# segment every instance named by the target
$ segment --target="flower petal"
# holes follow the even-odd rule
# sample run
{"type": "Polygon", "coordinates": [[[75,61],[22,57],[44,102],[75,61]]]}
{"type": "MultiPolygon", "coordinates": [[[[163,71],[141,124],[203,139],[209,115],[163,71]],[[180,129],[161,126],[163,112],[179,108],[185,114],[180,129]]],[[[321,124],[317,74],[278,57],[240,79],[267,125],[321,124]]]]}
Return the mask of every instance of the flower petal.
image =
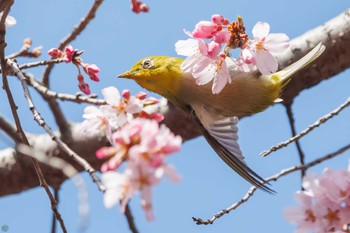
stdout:
{"type": "Polygon", "coordinates": [[[260,40],[268,36],[270,29],[270,25],[268,23],[264,22],[257,22],[254,27],[253,26],[252,32],[254,39],[258,39],[260,40]]]}
{"type": "Polygon", "coordinates": [[[103,95],[105,100],[106,100],[107,104],[114,106],[120,105],[119,104],[120,98],[120,94],[118,89],[112,86],[105,88],[101,90],[102,94],[103,95]]]}
{"type": "Polygon", "coordinates": [[[198,43],[196,39],[188,38],[190,39],[184,40],[180,40],[175,43],[175,50],[178,55],[186,56],[190,56],[194,54],[198,49],[198,43]]]}
{"type": "Polygon", "coordinates": [[[266,51],[260,51],[256,53],[256,64],[260,72],[264,75],[273,73],[277,71],[278,67],[278,63],[276,59],[270,52],[266,51]]]}
{"type": "Polygon", "coordinates": [[[289,49],[290,45],[289,41],[289,37],[286,34],[282,33],[272,33],[266,38],[265,43],[265,47],[272,53],[282,53],[289,49]]]}
{"type": "Polygon", "coordinates": [[[201,71],[200,72],[192,73],[193,76],[196,80],[196,84],[199,85],[204,85],[208,83],[215,77],[216,73],[216,67],[212,64],[210,64],[201,71]]]}
{"type": "Polygon", "coordinates": [[[222,65],[219,71],[215,77],[213,82],[212,91],[213,94],[219,94],[223,89],[230,79],[229,75],[229,71],[226,65],[226,63],[227,62],[223,61],[222,65]]]}

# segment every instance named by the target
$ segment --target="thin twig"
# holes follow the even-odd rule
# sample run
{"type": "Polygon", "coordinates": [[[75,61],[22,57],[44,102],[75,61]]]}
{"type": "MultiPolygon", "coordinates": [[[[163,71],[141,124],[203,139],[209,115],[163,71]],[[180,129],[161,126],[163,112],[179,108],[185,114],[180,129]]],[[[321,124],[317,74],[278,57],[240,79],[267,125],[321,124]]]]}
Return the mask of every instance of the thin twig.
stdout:
{"type": "Polygon", "coordinates": [[[88,172],[92,179],[96,184],[99,190],[103,192],[106,190],[96,173],[96,171],[86,160],[77,154],[65,143],[58,137],[54,133],[51,129],[46,123],[40,115],[35,106],[32,100],[28,87],[25,76],[18,67],[18,66],[15,62],[11,60],[7,60],[7,64],[11,67],[15,74],[19,79],[22,85],[23,91],[24,91],[24,95],[27,101],[29,108],[32,112],[34,117],[34,120],[49,134],[53,141],[57,143],[58,147],[84,168],[84,170],[88,172]]]}
{"type": "Polygon", "coordinates": [[[29,85],[33,86],[43,97],[48,98],[52,98],[59,99],[63,101],[71,101],[77,103],[87,103],[95,105],[103,105],[107,104],[105,100],[103,99],[96,99],[97,96],[95,95],[86,96],[82,96],[82,94],[70,95],[72,94],[61,93],[55,92],[49,89],[43,85],[30,74],[26,73],[23,72],[28,81],[29,85]]]}
{"type": "MultiPolygon", "coordinates": [[[[52,220],[51,233],[56,233],[56,218],[54,214],[52,216],[52,220]]],[[[58,206],[59,203],[59,189],[60,188],[56,187],[54,189],[54,197],[57,203],[58,206]]]]}
{"type": "Polygon", "coordinates": [[[19,66],[19,69],[22,70],[36,67],[40,66],[44,66],[52,63],[58,64],[56,63],[61,63],[63,62],[63,58],[58,58],[56,59],[46,60],[34,62],[24,64],[19,66]]]}
{"type": "MultiPolygon", "coordinates": [[[[92,6],[85,17],[81,19],[79,23],[75,25],[72,31],[62,39],[58,47],[58,49],[63,50],[65,46],[66,46],[78,36],[87,26],[95,16],[96,13],[100,5],[102,4],[103,0],[95,0],[92,6]]],[[[52,68],[53,70],[54,64],[48,64],[44,72],[43,76],[42,81],[44,85],[49,87],[49,78],[52,68]]]]}
{"type": "MultiPolygon", "coordinates": [[[[17,111],[17,107],[15,103],[10,89],[8,83],[6,72],[7,67],[5,59],[4,52],[6,44],[5,39],[5,19],[7,16],[14,1],[10,1],[9,5],[5,9],[1,18],[0,25],[0,31],[4,33],[0,35],[0,53],[1,65],[3,84],[3,88],[6,92],[11,109],[13,117],[14,117],[17,130],[22,142],[28,146],[30,145],[28,140],[21,125],[17,111]]],[[[51,207],[56,217],[60,222],[62,231],[66,233],[67,231],[64,224],[60,221],[61,217],[60,213],[57,209],[56,202],[53,196],[43,175],[42,171],[38,162],[36,159],[32,158],[32,161],[41,186],[43,187],[47,194],[51,203],[51,207]]]]}
{"type": "Polygon", "coordinates": [[[15,143],[21,142],[22,140],[15,127],[6,119],[0,115],[0,129],[4,131],[10,138],[12,138],[15,143]]]}
{"type": "MultiPolygon", "coordinates": [[[[292,137],[293,137],[297,134],[296,131],[295,122],[292,109],[292,103],[288,104],[285,104],[286,111],[291,129],[292,133],[292,137]]],[[[299,140],[296,140],[295,142],[299,156],[300,165],[304,165],[305,163],[305,156],[300,144],[299,140]]],[[[302,169],[301,172],[301,180],[305,176],[306,170],[302,169]]],[[[304,188],[302,187],[301,187],[302,189],[304,188]]]]}
{"type": "Polygon", "coordinates": [[[137,233],[139,232],[134,221],[134,218],[130,208],[129,204],[126,205],[125,214],[129,227],[129,229],[130,229],[132,233],[137,233]]]}
{"type": "MultiPolygon", "coordinates": [[[[70,164],[62,159],[55,157],[50,157],[41,151],[35,150],[31,147],[29,147],[23,144],[16,145],[16,150],[21,154],[26,155],[32,158],[34,158],[45,164],[54,168],[62,171],[64,175],[71,179],[73,183],[77,188],[78,192],[79,207],[80,221],[79,226],[81,231],[85,229],[88,221],[89,209],[88,197],[88,193],[86,185],[82,177],[78,176],[79,172],[70,164]]],[[[63,220],[60,215],[58,219],[60,224],[64,224],[63,220]]],[[[57,196],[56,193],[55,191],[55,196],[57,196]]]]}
{"type": "Polygon", "coordinates": [[[260,155],[264,157],[275,151],[276,151],[284,147],[306,135],[314,129],[327,121],[337,115],[343,110],[347,107],[350,106],[350,96],[347,100],[331,112],[325,115],[319,119],[314,123],[311,125],[306,129],[293,137],[292,137],[287,140],[276,145],[272,147],[268,150],[261,152],[260,155]]]}
{"type": "MultiPolygon", "coordinates": [[[[341,154],[350,149],[350,144],[349,144],[334,152],[321,157],[310,162],[304,165],[295,166],[288,168],[287,168],[276,174],[265,179],[266,182],[275,181],[276,181],[280,178],[289,174],[293,172],[301,170],[305,170],[316,165],[333,158],[341,154]]],[[[232,204],[231,206],[219,212],[211,217],[210,219],[192,218],[196,223],[198,225],[204,225],[213,224],[215,220],[230,212],[231,211],[236,209],[244,203],[247,202],[257,189],[255,186],[252,186],[241,200],[232,204]]]]}

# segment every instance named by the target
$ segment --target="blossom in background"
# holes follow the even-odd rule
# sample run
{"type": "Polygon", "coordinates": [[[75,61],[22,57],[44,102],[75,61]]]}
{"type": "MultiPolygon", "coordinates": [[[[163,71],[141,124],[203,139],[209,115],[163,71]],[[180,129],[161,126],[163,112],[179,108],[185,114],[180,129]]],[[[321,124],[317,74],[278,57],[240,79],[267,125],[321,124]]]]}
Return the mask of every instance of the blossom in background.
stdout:
{"type": "Polygon", "coordinates": [[[253,36],[253,40],[243,48],[241,55],[243,61],[247,64],[256,65],[257,69],[263,74],[270,74],[276,72],[278,68],[278,62],[274,55],[275,54],[282,53],[286,52],[289,48],[289,39],[287,35],[282,33],[273,33],[269,34],[270,30],[270,25],[265,22],[257,22],[252,31],[253,36]]]}
{"type": "Polygon", "coordinates": [[[85,72],[85,73],[89,75],[90,79],[96,82],[99,82],[100,81],[98,75],[98,74],[100,71],[99,67],[95,64],[83,64],[83,68],[85,72]]]}
{"type": "Polygon", "coordinates": [[[82,132],[89,135],[93,135],[97,133],[106,133],[107,135],[123,126],[135,118],[138,117],[156,120],[158,122],[162,121],[164,117],[161,113],[157,112],[167,103],[154,98],[147,98],[146,94],[141,92],[134,96],[131,95],[129,90],[123,90],[122,94],[121,96],[118,89],[114,87],[108,87],[101,90],[103,96],[106,101],[106,104],[98,107],[89,106],[85,108],[84,112],[88,111],[88,114],[84,113],[83,118],[85,119],[81,127],[82,132]]]}
{"type": "Polygon", "coordinates": [[[78,87],[84,94],[89,95],[91,93],[89,85],[86,83],[85,83],[83,75],[80,74],[79,73],[77,78],[78,80],[78,87]]]}
{"type": "Polygon", "coordinates": [[[84,81],[84,76],[82,75],[79,67],[82,67],[84,71],[90,78],[92,80],[96,82],[99,82],[100,80],[98,75],[100,71],[99,67],[95,64],[86,64],[82,63],[82,59],[78,56],[82,54],[83,53],[76,50],[73,46],[69,45],[65,47],[64,52],[61,50],[57,48],[52,48],[48,51],[48,55],[50,55],[52,59],[56,59],[61,58],[64,62],[69,63],[71,62],[77,67],[78,71],[78,87],[84,94],[88,95],[91,93],[89,85],[84,81]]]}
{"type": "Polygon", "coordinates": [[[166,163],[166,159],[170,154],[179,150],[182,142],[181,137],[175,135],[164,125],[160,125],[154,120],[138,118],[133,120],[119,130],[115,131],[111,137],[111,146],[102,148],[97,151],[96,156],[100,159],[108,159],[101,167],[102,175],[102,179],[107,189],[104,198],[105,207],[111,207],[120,202],[121,204],[121,212],[125,211],[125,206],[131,197],[139,192],[141,195],[141,204],[146,214],[147,220],[153,220],[154,216],[152,210],[152,198],[151,187],[159,183],[161,178],[165,175],[173,182],[179,182],[181,178],[176,172],[174,167],[166,163]],[[118,169],[123,161],[127,163],[126,168],[123,173],[114,172],[113,170],[118,169]]]}
{"type": "Polygon", "coordinates": [[[156,169],[161,167],[166,163],[164,162],[168,155],[179,150],[182,142],[181,137],[175,135],[164,125],[159,126],[159,124],[154,120],[138,118],[133,120],[119,130],[114,132],[111,137],[111,147],[104,147],[98,150],[96,154],[99,159],[109,159],[101,166],[101,171],[104,172],[117,169],[124,160],[131,160],[141,163],[146,163],[147,165],[156,169]]]}
{"type": "Polygon", "coordinates": [[[350,222],[350,170],[333,170],[326,168],[322,175],[311,174],[306,176],[303,180],[303,186],[305,190],[297,192],[296,199],[300,206],[294,207],[288,207],[285,211],[285,216],[288,221],[294,224],[297,224],[297,230],[294,232],[303,233],[303,232],[308,233],[311,229],[314,233],[335,232],[347,232],[342,230],[347,228],[347,226],[350,222]]]}

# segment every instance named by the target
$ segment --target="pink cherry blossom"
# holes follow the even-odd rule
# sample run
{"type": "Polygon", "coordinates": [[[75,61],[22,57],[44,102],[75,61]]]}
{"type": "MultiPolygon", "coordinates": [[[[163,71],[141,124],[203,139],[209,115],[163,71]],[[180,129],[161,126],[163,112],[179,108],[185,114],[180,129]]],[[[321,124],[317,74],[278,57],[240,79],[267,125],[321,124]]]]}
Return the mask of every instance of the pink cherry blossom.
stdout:
{"type": "Polygon", "coordinates": [[[224,18],[224,16],[217,14],[213,14],[211,18],[212,22],[218,25],[225,25],[229,24],[229,23],[228,19],[224,18]]]}
{"type": "Polygon", "coordinates": [[[97,66],[96,64],[84,64],[83,67],[84,71],[89,75],[90,79],[94,81],[99,82],[99,79],[98,74],[100,71],[100,70],[97,66]]]}
{"type": "Polygon", "coordinates": [[[91,93],[90,88],[88,84],[84,82],[80,82],[78,85],[78,87],[84,94],[89,95],[91,93]]]}
{"type": "Polygon", "coordinates": [[[106,207],[111,207],[121,201],[121,211],[125,211],[125,206],[132,196],[139,192],[141,195],[141,205],[145,212],[147,220],[151,221],[154,219],[152,203],[152,187],[160,182],[162,177],[167,176],[173,182],[178,182],[182,179],[176,172],[175,168],[164,161],[169,154],[178,151],[181,144],[181,137],[173,135],[165,125],[159,126],[157,121],[138,118],[113,133],[110,138],[111,146],[101,148],[96,152],[96,156],[100,159],[107,159],[100,169],[103,173],[102,178],[107,190],[104,196],[104,202],[106,207]],[[120,168],[121,162],[128,162],[123,173],[112,172],[110,171],[120,168]]]}
{"type": "Polygon", "coordinates": [[[188,56],[181,65],[180,67],[182,71],[187,72],[192,74],[196,81],[197,85],[204,85],[208,83],[213,80],[212,92],[215,94],[219,94],[226,84],[231,82],[226,62],[226,56],[220,53],[220,44],[213,41],[208,45],[203,40],[199,39],[196,40],[191,38],[185,41],[178,41],[175,45],[176,51],[179,55],[183,55],[188,56]]]}
{"type": "Polygon", "coordinates": [[[48,51],[48,55],[49,55],[54,59],[59,58],[64,56],[64,55],[63,51],[62,51],[57,48],[52,48],[48,51]]]}
{"type": "Polygon", "coordinates": [[[208,21],[201,21],[197,23],[193,32],[192,31],[192,36],[195,38],[201,38],[206,39],[211,38],[215,35],[218,30],[218,25],[215,23],[208,21]]]}
{"type": "Polygon", "coordinates": [[[65,47],[65,56],[64,61],[67,63],[71,62],[73,58],[73,56],[75,52],[74,48],[72,47],[74,46],[69,45],[65,47]]]}
{"type": "Polygon", "coordinates": [[[304,177],[303,182],[303,186],[305,190],[297,192],[296,196],[300,206],[296,207],[288,207],[285,212],[286,219],[291,222],[298,225],[296,232],[303,232],[307,233],[310,229],[314,232],[343,232],[344,226],[347,226],[350,222],[350,204],[349,200],[350,196],[350,170],[333,170],[326,168],[321,175],[311,173],[304,177]]]}
{"type": "Polygon", "coordinates": [[[276,72],[278,68],[278,62],[274,55],[274,54],[283,53],[289,49],[289,39],[287,35],[282,33],[273,33],[269,34],[270,30],[269,24],[264,22],[258,22],[253,28],[252,32],[254,39],[250,42],[249,46],[248,43],[241,53],[242,59],[246,64],[252,64],[256,65],[258,70],[263,74],[270,74],[276,72]]]}
{"type": "Polygon", "coordinates": [[[297,224],[297,228],[295,232],[298,233],[308,233],[310,228],[315,232],[323,232],[319,230],[324,229],[323,223],[321,220],[322,218],[313,202],[312,197],[302,192],[296,192],[296,200],[299,202],[300,206],[296,207],[289,207],[285,209],[285,217],[290,223],[297,224]]]}
{"type": "Polygon", "coordinates": [[[104,184],[106,188],[106,190],[104,194],[104,203],[105,207],[110,208],[119,203],[121,204],[121,212],[125,213],[125,209],[126,205],[134,194],[138,191],[132,188],[130,177],[125,174],[121,173],[115,172],[110,171],[110,172],[103,173],[101,177],[104,184]]]}
{"type": "Polygon", "coordinates": [[[81,127],[81,131],[83,134],[90,135],[103,134],[101,133],[109,134],[110,131],[112,127],[109,120],[110,117],[103,110],[103,109],[95,107],[96,106],[86,106],[84,110],[83,118],[86,119],[82,122],[81,127]]]}

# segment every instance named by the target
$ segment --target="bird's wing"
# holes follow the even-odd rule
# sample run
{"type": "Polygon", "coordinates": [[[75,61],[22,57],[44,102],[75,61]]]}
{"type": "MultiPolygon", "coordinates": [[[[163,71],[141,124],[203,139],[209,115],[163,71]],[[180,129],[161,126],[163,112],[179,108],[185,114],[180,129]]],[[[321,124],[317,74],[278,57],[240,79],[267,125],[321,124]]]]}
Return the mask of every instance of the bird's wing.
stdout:
{"type": "Polygon", "coordinates": [[[271,193],[275,192],[267,186],[266,187],[267,182],[255,172],[250,168],[248,167],[244,161],[244,157],[240,149],[238,142],[238,127],[237,129],[238,117],[224,117],[214,113],[214,112],[202,105],[193,105],[192,107],[194,111],[192,114],[200,129],[202,133],[205,138],[222,160],[241,176],[253,185],[265,191],[271,193]]]}

